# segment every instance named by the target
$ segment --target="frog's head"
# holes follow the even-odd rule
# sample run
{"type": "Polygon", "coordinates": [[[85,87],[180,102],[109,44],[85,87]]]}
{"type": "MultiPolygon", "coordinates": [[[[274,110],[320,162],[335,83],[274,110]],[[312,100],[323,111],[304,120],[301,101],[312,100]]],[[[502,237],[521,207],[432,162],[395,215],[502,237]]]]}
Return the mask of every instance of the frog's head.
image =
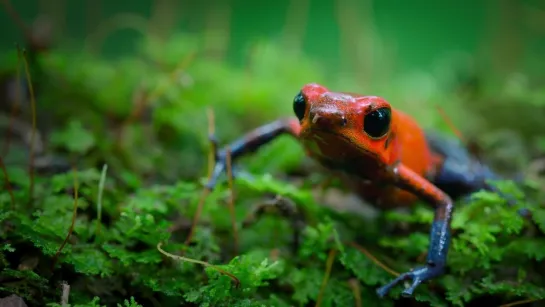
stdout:
{"type": "Polygon", "coordinates": [[[294,112],[301,124],[301,131],[300,136],[302,140],[317,142],[324,152],[323,147],[338,147],[338,151],[352,152],[371,156],[385,162],[390,158],[389,147],[393,136],[392,131],[392,122],[393,114],[390,104],[381,97],[373,96],[363,96],[355,94],[329,91],[326,87],[313,83],[305,85],[295,97],[293,103],[294,112]]]}

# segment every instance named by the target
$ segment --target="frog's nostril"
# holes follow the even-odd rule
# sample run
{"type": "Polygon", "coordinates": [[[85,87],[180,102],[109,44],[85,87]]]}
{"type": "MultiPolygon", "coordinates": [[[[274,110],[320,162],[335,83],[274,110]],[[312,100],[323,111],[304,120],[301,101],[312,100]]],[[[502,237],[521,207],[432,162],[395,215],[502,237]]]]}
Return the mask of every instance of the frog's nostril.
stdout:
{"type": "Polygon", "coordinates": [[[316,113],[312,115],[312,124],[318,127],[323,128],[331,128],[332,124],[333,124],[330,116],[319,113],[316,113]]]}
{"type": "Polygon", "coordinates": [[[310,110],[310,114],[311,124],[321,128],[334,128],[337,126],[345,126],[347,122],[346,118],[339,113],[340,112],[331,111],[323,109],[313,109],[315,110],[310,110]]]}
{"type": "Polygon", "coordinates": [[[316,122],[322,117],[318,114],[314,114],[312,118],[312,123],[314,124],[318,123],[316,122]]]}

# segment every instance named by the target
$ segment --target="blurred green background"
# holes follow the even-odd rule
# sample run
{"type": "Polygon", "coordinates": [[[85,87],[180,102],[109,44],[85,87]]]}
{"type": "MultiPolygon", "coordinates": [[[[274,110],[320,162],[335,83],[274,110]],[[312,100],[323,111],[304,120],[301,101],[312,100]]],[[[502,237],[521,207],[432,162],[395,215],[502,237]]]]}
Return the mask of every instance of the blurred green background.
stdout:
{"type": "MultiPolygon", "coordinates": [[[[71,302],[89,302],[94,295],[110,305],[119,301],[119,294],[133,295],[147,306],[181,299],[204,303],[209,297],[218,302],[235,292],[212,294],[200,267],[186,265],[183,272],[173,269],[156,250],[157,242],[169,237],[171,250],[181,250],[195,212],[201,187],[198,183],[206,175],[209,149],[207,107],[214,109],[216,133],[222,146],[249,130],[283,116],[292,116],[292,100],[306,82],[319,82],[333,90],[383,96],[396,108],[408,112],[424,128],[454,134],[438,106],[463,134],[463,141],[500,175],[524,174],[537,187],[545,185],[545,1],[490,0],[486,1],[284,0],[269,3],[245,0],[176,1],[170,0],[115,1],[3,0],[0,12],[0,122],[1,158],[16,189],[12,204],[6,188],[0,196],[0,211],[9,209],[11,230],[5,237],[15,242],[9,266],[18,267],[20,257],[30,254],[47,263],[60,245],[72,220],[73,197],[65,191],[72,187],[71,167],[82,172],[82,193],[87,201],[79,207],[74,234],[78,242],[68,244],[51,279],[49,268],[35,270],[40,278],[7,289],[42,307],[46,301],[58,301],[58,286],[65,276],[72,275],[71,302]],[[16,76],[26,79],[14,43],[27,48],[38,111],[34,112],[29,96],[21,100],[16,76]],[[99,194],[99,169],[109,166],[103,204],[93,196],[99,194]],[[97,277],[105,275],[120,287],[114,289],[97,277]],[[49,52],[37,52],[32,47],[44,41],[49,52]],[[114,244],[117,248],[101,249],[90,242],[114,244]],[[36,190],[29,168],[36,170],[36,190]],[[40,142],[31,146],[32,131],[40,142]],[[170,233],[171,225],[179,225],[178,233],[170,233]],[[104,222],[103,233],[92,231],[104,222]],[[34,37],[24,38],[25,26],[34,37]],[[48,289],[43,296],[33,289],[48,289]],[[36,114],[36,129],[31,125],[36,114]],[[97,282],[101,287],[86,287],[97,282]]],[[[341,193],[313,202],[313,193],[340,192],[335,184],[325,189],[326,175],[313,168],[297,141],[286,136],[236,163],[253,174],[259,181],[234,183],[237,196],[233,219],[240,223],[268,192],[294,198],[317,227],[305,241],[309,248],[298,256],[285,258],[287,265],[273,283],[291,285],[291,290],[253,285],[254,292],[238,292],[239,298],[294,301],[302,306],[317,298],[329,243],[329,224],[320,224],[327,218],[341,222],[341,238],[361,238],[365,246],[381,247],[380,255],[395,255],[396,268],[411,267],[425,248],[428,229],[416,233],[403,222],[404,235],[388,243],[397,228],[386,229],[382,215],[364,222],[357,217],[322,212],[322,207],[361,209],[359,201],[350,208],[341,193]]],[[[490,216],[489,203],[480,201],[477,215],[457,215],[466,236],[457,239],[452,252],[454,280],[445,278],[448,295],[433,295],[423,301],[469,301],[477,297],[481,288],[506,303],[523,298],[544,298],[540,279],[534,283],[520,282],[522,275],[545,276],[534,269],[534,259],[542,259],[542,240],[518,242],[528,256],[524,263],[518,253],[507,254],[501,263],[494,257],[513,247],[507,210],[490,216]],[[517,262],[518,276],[485,285],[466,274],[469,265],[480,266],[489,277],[490,262],[498,263],[498,272],[517,262]],[[489,239],[502,228],[504,245],[493,246],[489,239]],[[490,247],[491,252],[483,252],[479,244],[490,247]]],[[[227,264],[236,253],[231,245],[231,221],[222,203],[227,191],[223,184],[207,200],[197,234],[198,248],[189,248],[189,257],[227,264]]],[[[291,236],[292,226],[271,218],[259,227],[242,230],[239,253],[259,265],[272,248],[287,249],[291,236]]],[[[365,285],[363,301],[378,302],[373,287],[390,277],[358,252],[359,257],[345,263],[365,285]]],[[[330,302],[337,296],[353,299],[347,288],[328,288],[330,302]]],[[[415,211],[414,223],[431,222],[432,210],[415,211]]],[[[264,271],[261,266],[232,264],[232,269],[247,272],[264,271]]],[[[337,284],[346,280],[346,269],[332,270],[337,284]]],[[[15,269],[3,274],[20,278],[15,269]]],[[[3,256],[11,247],[0,250],[0,267],[3,256]]]]}
{"type": "MultiPolygon", "coordinates": [[[[445,57],[478,56],[480,61],[496,60],[507,69],[518,69],[517,65],[531,66],[536,72],[545,67],[542,61],[538,66],[525,64],[526,58],[543,54],[545,47],[543,36],[545,32],[545,3],[537,0],[441,1],[417,0],[412,1],[300,0],[282,0],[272,3],[244,0],[177,1],[173,0],[141,1],[45,1],[13,0],[13,5],[25,21],[30,22],[43,13],[51,18],[56,42],[62,46],[77,49],[85,47],[84,42],[118,14],[125,14],[126,19],[118,18],[120,24],[131,26],[138,23],[136,15],[150,20],[149,29],[163,35],[179,30],[197,32],[209,29],[209,44],[225,52],[226,60],[244,66],[247,50],[252,43],[260,39],[292,40],[290,47],[302,50],[332,71],[351,71],[352,63],[359,60],[361,65],[356,69],[381,69],[386,59],[388,66],[383,68],[401,72],[435,69],[445,57]]],[[[101,46],[96,46],[105,56],[118,57],[132,54],[142,33],[125,27],[109,34],[101,46]]],[[[0,22],[3,32],[0,43],[4,50],[12,48],[14,42],[21,40],[20,32],[3,10],[0,22]]]]}
{"type": "MultiPolygon", "coordinates": [[[[222,115],[215,118],[219,136],[223,143],[258,125],[281,116],[292,115],[291,99],[304,83],[321,82],[333,90],[383,96],[396,107],[411,114],[424,127],[453,132],[436,108],[439,104],[461,132],[488,150],[497,145],[519,149],[491,155],[501,156],[505,165],[521,168],[544,148],[542,119],[545,114],[545,60],[545,2],[536,0],[460,1],[429,1],[283,0],[272,3],[245,0],[177,1],[172,0],[140,1],[38,1],[22,0],[10,2],[15,14],[3,10],[0,21],[4,30],[0,43],[12,68],[16,61],[14,42],[26,45],[19,22],[33,28],[39,40],[49,40],[53,55],[42,58],[41,70],[47,73],[34,78],[48,88],[47,95],[38,98],[38,106],[42,108],[38,122],[54,121],[62,127],[66,118],[86,121],[87,125],[113,114],[119,119],[130,117],[138,104],[135,97],[144,92],[152,96],[142,103],[153,109],[153,126],[158,136],[175,148],[172,156],[184,158],[178,162],[163,162],[172,167],[172,172],[197,174],[201,169],[184,170],[184,165],[202,165],[206,148],[206,105],[222,115]],[[75,110],[64,104],[56,119],[46,110],[67,99],[86,107],[75,110]],[[187,66],[176,81],[172,76],[181,66],[187,66]]],[[[141,141],[153,148],[148,139],[141,141]]]]}

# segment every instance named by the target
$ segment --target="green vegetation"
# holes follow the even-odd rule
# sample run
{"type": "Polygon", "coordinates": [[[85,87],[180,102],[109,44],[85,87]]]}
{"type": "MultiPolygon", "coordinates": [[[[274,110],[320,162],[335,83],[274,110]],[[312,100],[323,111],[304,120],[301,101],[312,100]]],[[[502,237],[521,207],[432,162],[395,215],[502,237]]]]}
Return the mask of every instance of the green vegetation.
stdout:
{"type": "MultiPolygon", "coordinates": [[[[9,181],[0,192],[1,249],[0,254],[0,297],[17,294],[30,306],[60,306],[64,283],[68,285],[70,306],[311,306],[376,306],[467,306],[484,301],[498,305],[519,300],[545,299],[545,236],[545,217],[543,181],[531,162],[545,153],[543,130],[543,91],[521,75],[499,81],[477,73],[480,86],[461,82],[415,82],[413,76],[357,86],[350,78],[327,75],[319,65],[300,54],[286,52],[281,46],[263,42],[253,46],[247,69],[236,68],[203,55],[199,37],[179,34],[166,41],[143,40],[140,54],[110,62],[86,54],[55,51],[39,56],[31,66],[36,99],[37,127],[35,138],[42,145],[28,146],[32,114],[32,101],[22,101],[16,120],[23,132],[9,138],[9,152],[1,157],[8,173],[1,176],[2,182],[9,181]],[[223,145],[247,130],[279,116],[291,115],[291,100],[302,84],[321,81],[332,89],[377,93],[416,117],[425,127],[451,131],[434,106],[440,104],[458,124],[463,119],[462,133],[480,144],[496,168],[507,174],[524,167],[530,180],[522,192],[508,181],[499,183],[504,191],[520,195],[521,205],[533,211],[533,222],[522,219],[495,194],[478,192],[473,202],[457,207],[453,224],[455,234],[449,256],[449,274],[418,288],[413,298],[401,299],[398,286],[389,298],[379,300],[374,290],[398,273],[422,262],[433,212],[425,203],[408,212],[378,212],[377,216],[344,206],[348,199],[334,182],[322,191],[325,178],[305,157],[297,142],[286,137],[236,164],[253,175],[234,180],[234,218],[237,230],[236,241],[230,213],[230,188],[223,183],[206,198],[192,245],[184,246],[200,197],[207,166],[207,106],[214,110],[217,135],[223,145]],[[251,215],[259,206],[272,200],[293,205],[294,214],[287,217],[276,214],[251,215]],[[524,121],[507,116],[514,105],[524,108],[524,121]],[[516,137],[502,138],[498,128],[512,128],[516,137]],[[496,118],[482,116],[492,99],[496,118]],[[181,256],[205,262],[209,265],[179,260],[181,256]],[[293,250],[294,233],[300,239],[299,249],[293,250]],[[68,232],[72,234],[60,251],[68,232]]],[[[5,55],[6,74],[24,76],[24,67],[14,52],[5,55]]],[[[16,126],[7,113],[2,132],[16,126]]]]}

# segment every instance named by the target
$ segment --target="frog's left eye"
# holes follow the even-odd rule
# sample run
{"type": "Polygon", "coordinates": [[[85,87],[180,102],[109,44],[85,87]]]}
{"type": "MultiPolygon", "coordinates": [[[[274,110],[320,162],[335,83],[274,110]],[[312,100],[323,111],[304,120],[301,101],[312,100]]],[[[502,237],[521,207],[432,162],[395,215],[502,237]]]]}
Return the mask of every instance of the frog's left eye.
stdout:
{"type": "Polygon", "coordinates": [[[366,115],[364,119],[364,125],[363,130],[372,138],[376,139],[381,138],[387,134],[390,128],[391,120],[391,108],[384,107],[374,110],[366,115]]]}
{"type": "Polygon", "coordinates": [[[306,101],[301,91],[295,97],[293,103],[293,109],[295,114],[300,121],[302,121],[304,117],[306,109],[306,101]]]}

